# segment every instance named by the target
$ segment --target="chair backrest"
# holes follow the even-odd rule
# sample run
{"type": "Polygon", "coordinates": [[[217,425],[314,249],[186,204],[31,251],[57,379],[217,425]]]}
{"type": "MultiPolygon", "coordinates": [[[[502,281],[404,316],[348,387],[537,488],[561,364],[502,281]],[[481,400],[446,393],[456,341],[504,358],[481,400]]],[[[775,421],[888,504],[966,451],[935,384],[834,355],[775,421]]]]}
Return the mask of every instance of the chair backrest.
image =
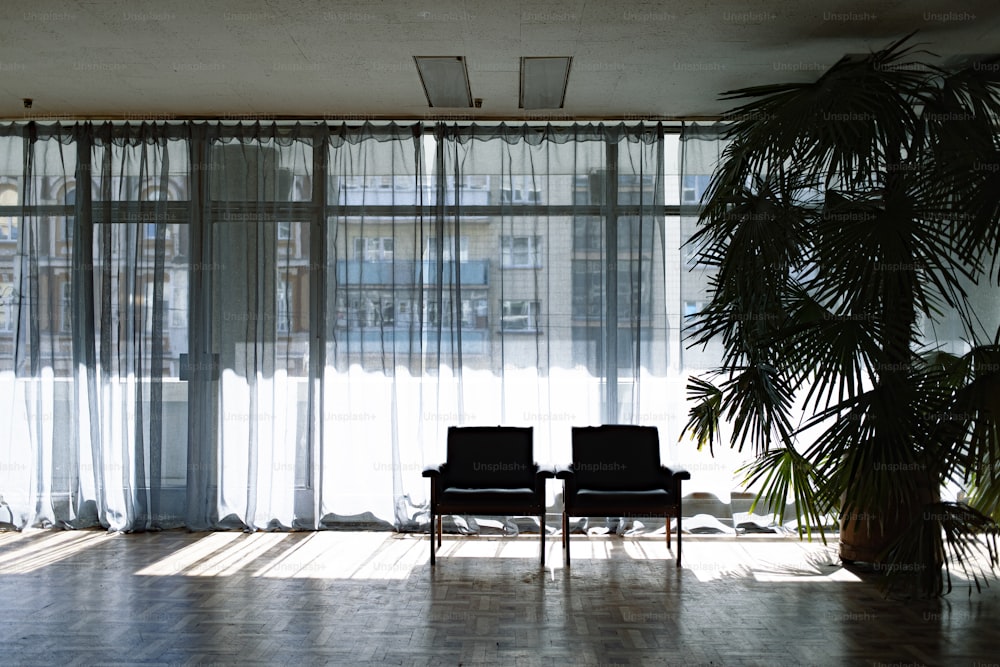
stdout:
{"type": "Polygon", "coordinates": [[[601,490],[646,490],[661,486],[658,431],[655,427],[628,425],[605,425],[596,427],[572,427],[573,469],[577,487],[601,490]]]}
{"type": "Polygon", "coordinates": [[[453,426],[448,429],[447,444],[448,484],[473,488],[534,488],[533,427],[478,426],[460,427],[453,426]]]}

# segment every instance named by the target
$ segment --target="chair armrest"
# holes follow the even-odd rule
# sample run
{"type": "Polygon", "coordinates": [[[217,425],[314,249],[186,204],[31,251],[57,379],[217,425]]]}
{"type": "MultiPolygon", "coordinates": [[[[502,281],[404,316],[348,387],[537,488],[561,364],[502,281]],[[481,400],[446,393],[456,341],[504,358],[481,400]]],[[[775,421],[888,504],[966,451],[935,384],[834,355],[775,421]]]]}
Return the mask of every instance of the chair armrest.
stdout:
{"type": "Polygon", "coordinates": [[[573,478],[574,472],[572,466],[556,466],[554,473],[555,477],[559,479],[564,479],[564,480],[573,478]]]}
{"type": "Polygon", "coordinates": [[[438,465],[427,466],[422,472],[422,476],[426,478],[438,478],[443,474],[444,470],[446,464],[436,464],[438,465]]]}
{"type": "Polygon", "coordinates": [[[691,480],[691,475],[687,470],[678,466],[671,467],[665,466],[661,466],[661,470],[664,474],[677,480],[691,480]]]}

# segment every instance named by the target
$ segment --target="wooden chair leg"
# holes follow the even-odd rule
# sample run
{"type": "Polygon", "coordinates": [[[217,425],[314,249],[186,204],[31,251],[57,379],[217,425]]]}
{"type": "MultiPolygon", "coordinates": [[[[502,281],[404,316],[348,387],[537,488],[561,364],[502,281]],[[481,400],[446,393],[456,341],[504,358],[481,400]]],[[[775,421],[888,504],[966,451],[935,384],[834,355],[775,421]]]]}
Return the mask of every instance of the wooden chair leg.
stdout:
{"type": "Polygon", "coordinates": [[[564,558],[564,562],[567,569],[570,565],[570,540],[569,529],[568,514],[564,512],[563,515],[563,536],[564,558]]]}
{"type": "Polygon", "coordinates": [[[440,548],[442,544],[443,524],[443,515],[439,515],[437,518],[438,521],[437,526],[437,546],[440,548]]]}
{"type": "Polygon", "coordinates": [[[679,568],[681,567],[681,556],[682,540],[681,521],[681,517],[679,512],[678,514],[677,539],[678,545],[678,549],[676,563],[676,567],[679,568]]]}
{"type": "Polygon", "coordinates": [[[540,563],[544,568],[545,562],[545,534],[546,516],[544,510],[540,516],[540,563]]]}
{"type": "Polygon", "coordinates": [[[436,546],[435,543],[435,517],[432,511],[430,515],[429,535],[430,549],[430,561],[431,567],[435,565],[436,546]]]}
{"type": "Polygon", "coordinates": [[[666,525],[665,529],[666,539],[666,544],[669,551],[671,545],[671,541],[670,518],[671,518],[668,514],[666,517],[666,525]]]}

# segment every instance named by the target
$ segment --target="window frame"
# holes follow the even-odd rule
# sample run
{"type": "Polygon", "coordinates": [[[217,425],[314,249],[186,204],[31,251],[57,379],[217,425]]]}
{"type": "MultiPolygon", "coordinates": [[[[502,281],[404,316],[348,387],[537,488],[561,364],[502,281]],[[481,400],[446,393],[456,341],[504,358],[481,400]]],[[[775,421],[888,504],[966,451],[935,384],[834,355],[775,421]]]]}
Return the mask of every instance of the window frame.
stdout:
{"type": "Polygon", "coordinates": [[[501,267],[511,269],[539,269],[543,267],[541,258],[542,254],[543,237],[538,234],[516,234],[512,235],[502,235],[500,240],[501,252],[501,267]],[[517,252],[515,245],[520,239],[527,242],[527,258],[525,262],[516,262],[517,252]]]}
{"type": "Polygon", "coordinates": [[[540,322],[541,316],[541,301],[533,299],[505,299],[500,301],[500,333],[516,333],[535,334],[541,332],[540,322]],[[508,323],[512,318],[525,318],[525,327],[511,328],[508,323]],[[515,314],[510,312],[515,304],[520,304],[522,311],[526,305],[528,313],[523,312],[515,314]]]}

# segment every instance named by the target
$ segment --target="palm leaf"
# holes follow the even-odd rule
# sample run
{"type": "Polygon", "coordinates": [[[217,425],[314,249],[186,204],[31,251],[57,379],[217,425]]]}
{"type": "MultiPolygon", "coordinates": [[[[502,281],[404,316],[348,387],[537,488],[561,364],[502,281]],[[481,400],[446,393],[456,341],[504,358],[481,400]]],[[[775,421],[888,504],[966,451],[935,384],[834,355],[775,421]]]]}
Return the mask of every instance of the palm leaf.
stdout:
{"type": "MultiPolygon", "coordinates": [[[[812,464],[792,447],[783,447],[765,452],[754,461],[737,470],[745,473],[744,486],[761,484],[761,488],[750,508],[752,512],[761,501],[773,508],[777,508],[777,521],[783,524],[785,511],[789,497],[793,499],[798,534],[812,540],[812,526],[822,526],[826,512],[822,507],[822,500],[812,491],[816,486],[815,473],[812,464]]],[[[820,538],[826,543],[826,534],[820,530],[820,538]]]]}
{"type": "Polygon", "coordinates": [[[695,403],[689,410],[689,419],[681,434],[681,438],[686,434],[697,442],[697,447],[699,451],[707,444],[711,453],[714,457],[714,445],[720,438],[720,421],[722,409],[722,391],[706,380],[691,376],[688,381],[687,387],[688,399],[695,403]]]}

